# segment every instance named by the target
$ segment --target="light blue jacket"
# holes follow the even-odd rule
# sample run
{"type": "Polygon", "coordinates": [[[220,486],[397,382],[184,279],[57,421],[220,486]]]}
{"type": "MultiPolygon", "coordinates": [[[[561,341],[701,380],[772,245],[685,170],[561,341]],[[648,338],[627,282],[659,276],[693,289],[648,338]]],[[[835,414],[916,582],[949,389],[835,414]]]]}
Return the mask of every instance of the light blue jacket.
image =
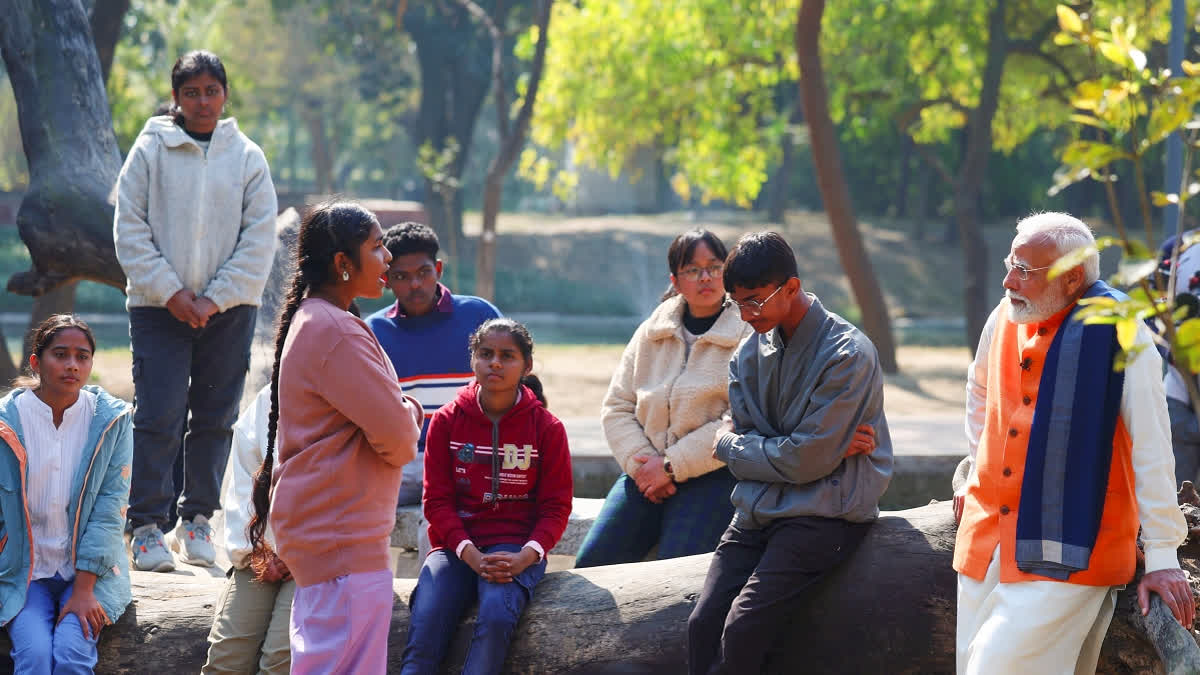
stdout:
{"type": "MultiPolygon", "coordinates": [[[[76,569],[91,572],[99,576],[93,592],[111,623],[118,620],[131,600],[128,558],[124,548],[123,531],[130,486],[132,455],[132,406],[95,386],[87,386],[97,399],[81,464],[75,472],[68,512],[74,527],[72,557],[76,569]]],[[[15,389],[0,400],[0,625],[5,625],[14,618],[24,605],[32,574],[33,555],[31,523],[27,500],[28,462],[16,401],[19,396],[34,395],[26,389],[15,389]]]]}

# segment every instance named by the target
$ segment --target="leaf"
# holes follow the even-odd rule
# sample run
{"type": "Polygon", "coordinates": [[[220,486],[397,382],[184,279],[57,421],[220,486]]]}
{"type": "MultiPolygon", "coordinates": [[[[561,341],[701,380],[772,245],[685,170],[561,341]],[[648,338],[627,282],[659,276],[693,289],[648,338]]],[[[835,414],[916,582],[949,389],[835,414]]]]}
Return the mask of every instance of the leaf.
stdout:
{"type": "Polygon", "coordinates": [[[1195,77],[1200,74],[1200,64],[1199,64],[1184,60],[1182,63],[1182,69],[1185,74],[1190,77],[1195,77]]]}
{"type": "Polygon", "coordinates": [[[1129,65],[1129,61],[1128,54],[1116,44],[1112,42],[1102,42],[1099,46],[1100,53],[1115,64],[1125,67],[1129,65]]]}
{"type": "Polygon", "coordinates": [[[1137,329],[1140,322],[1136,319],[1132,318],[1128,318],[1120,320],[1116,324],[1116,330],[1118,341],[1123,350],[1129,351],[1134,345],[1136,340],[1137,329]]]}
{"type": "Polygon", "coordinates": [[[1179,204],[1179,195],[1174,193],[1168,194],[1161,191],[1151,191],[1151,198],[1155,207],[1164,207],[1170,204],[1179,204]]]}
{"type": "Polygon", "coordinates": [[[1047,278],[1052,280],[1078,266],[1089,256],[1098,254],[1098,250],[1092,246],[1084,246],[1076,249],[1058,258],[1053,264],[1047,273],[1047,278]]]}
{"type": "Polygon", "coordinates": [[[1069,33],[1082,33],[1084,28],[1082,20],[1076,12],[1071,8],[1065,5],[1060,4],[1056,6],[1056,11],[1059,23],[1061,29],[1069,33]]]}

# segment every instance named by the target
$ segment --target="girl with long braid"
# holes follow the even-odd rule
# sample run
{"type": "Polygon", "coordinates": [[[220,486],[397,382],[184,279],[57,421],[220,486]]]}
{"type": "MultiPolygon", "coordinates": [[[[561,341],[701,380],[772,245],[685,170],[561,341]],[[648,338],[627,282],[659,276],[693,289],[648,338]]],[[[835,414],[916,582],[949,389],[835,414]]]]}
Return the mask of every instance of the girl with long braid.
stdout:
{"type": "Polygon", "coordinates": [[[302,222],[295,252],[296,271],[279,320],[264,460],[253,487],[254,515],[248,527],[253,567],[263,579],[290,573],[297,583],[290,622],[291,673],[386,673],[387,639],[393,600],[388,552],[402,467],[414,458],[423,414],[420,404],[403,393],[390,362],[366,324],[348,311],[355,297],[380,297],[391,256],[382,243],[382,230],[376,218],[360,205],[342,202],[316,206],[302,222]],[[264,539],[268,516],[277,551],[272,551],[264,539]]]}

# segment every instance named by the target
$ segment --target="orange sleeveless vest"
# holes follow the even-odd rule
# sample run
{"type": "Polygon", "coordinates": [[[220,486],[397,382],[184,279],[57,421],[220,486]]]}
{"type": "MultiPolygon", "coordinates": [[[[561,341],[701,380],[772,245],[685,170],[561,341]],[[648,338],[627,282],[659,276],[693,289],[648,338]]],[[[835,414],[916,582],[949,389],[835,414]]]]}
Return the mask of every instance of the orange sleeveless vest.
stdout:
{"type": "MultiPolygon", "coordinates": [[[[968,484],[962,518],[957,534],[953,566],[958,573],[982,581],[997,543],[1000,547],[1001,583],[1050,579],[1018,570],[1015,557],[1016,527],[1028,440],[1045,356],[1062,321],[1076,308],[1074,304],[1047,320],[1037,324],[1017,324],[1008,319],[1008,303],[1005,299],[997,317],[987,364],[987,389],[985,422],[977,452],[975,473],[968,484]]],[[[1122,418],[1118,420],[1113,440],[1113,455],[1100,528],[1087,569],[1072,574],[1067,583],[1097,586],[1121,585],[1131,581],[1135,570],[1136,540],[1139,524],[1132,465],[1132,444],[1122,418]]]]}

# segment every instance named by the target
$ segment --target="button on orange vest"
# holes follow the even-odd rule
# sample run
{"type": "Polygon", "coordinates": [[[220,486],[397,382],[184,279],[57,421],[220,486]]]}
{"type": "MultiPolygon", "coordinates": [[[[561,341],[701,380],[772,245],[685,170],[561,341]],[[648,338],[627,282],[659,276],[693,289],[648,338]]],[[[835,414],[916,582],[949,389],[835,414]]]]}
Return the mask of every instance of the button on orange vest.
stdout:
{"type": "MultiPolygon", "coordinates": [[[[1016,527],[1028,442],[1045,356],[1063,319],[1075,308],[1074,304],[1041,324],[1017,324],[1008,319],[1008,301],[1004,299],[997,318],[987,363],[987,391],[985,421],[977,452],[975,473],[969,481],[956,541],[953,566],[958,573],[982,581],[997,543],[1000,547],[1001,583],[1051,579],[1018,570],[1015,558],[1016,527]]],[[[1139,524],[1132,466],[1131,442],[1123,420],[1118,419],[1113,439],[1113,455],[1100,528],[1087,569],[1070,575],[1068,583],[1098,586],[1122,585],[1130,581],[1135,572],[1136,540],[1139,524]]]]}

